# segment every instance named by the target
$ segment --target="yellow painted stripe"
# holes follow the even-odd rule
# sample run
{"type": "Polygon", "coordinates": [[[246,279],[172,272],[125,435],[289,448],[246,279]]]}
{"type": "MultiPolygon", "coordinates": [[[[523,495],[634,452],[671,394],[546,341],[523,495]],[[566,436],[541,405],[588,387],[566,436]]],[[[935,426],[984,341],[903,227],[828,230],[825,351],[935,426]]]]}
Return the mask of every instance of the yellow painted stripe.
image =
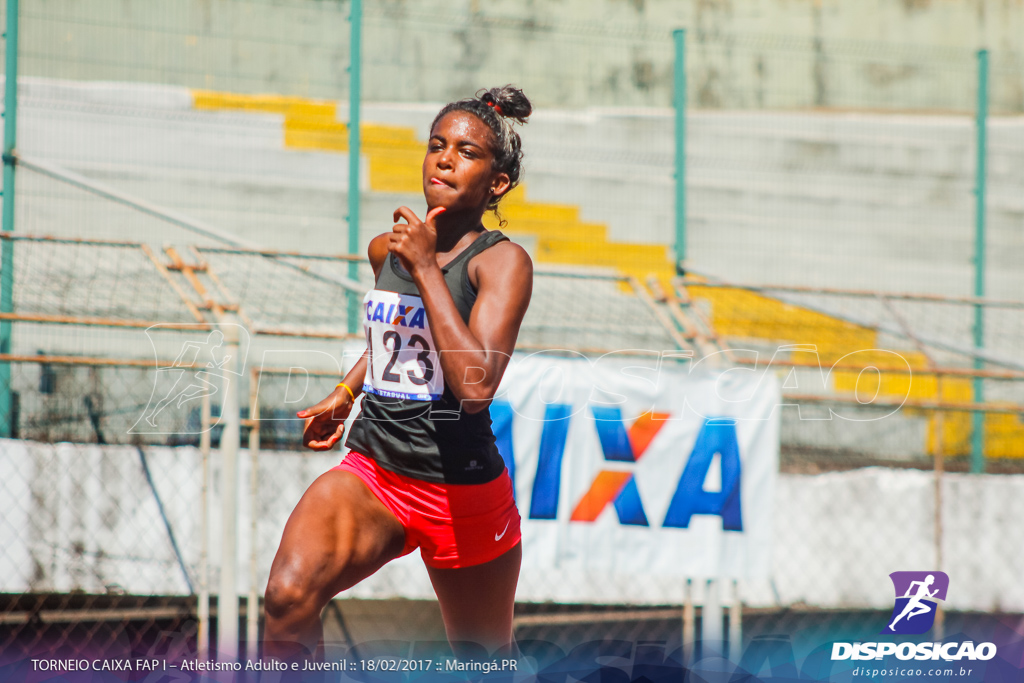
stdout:
{"type": "Polygon", "coordinates": [[[202,110],[236,110],[282,114],[288,117],[336,120],[336,103],[329,101],[321,101],[298,97],[266,94],[262,95],[252,95],[194,90],[193,95],[194,108],[202,110]]]}
{"type": "MultiPolygon", "coordinates": [[[[502,207],[501,214],[508,222],[502,231],[509,234],[548,235],[557,235],[561,238],[578,242],[593,243],[607,242],[607,228],[604,224],[581,223],[564,223],[553,221],[538,221],[518,219],[508,216],[502,207]]],[[[491,229],[499,229],[497,218],[485,220],[485,226],[491,229]]]]}
{"type": "Polygon", "coordinates": [[[654,269],[668,265],[668,248],[663,245],[609,242],[599,243],[571,240],[545,236],[538,239],[538,256],[548,261],[554,260],[566,263],[583,264],[590,262],[596,265],[614,265],[620,262],[640,262],[649,263],[654,269]]]}
{"type": "Polygon", "coordinates": [[[501,206],[502,213],[510,220],[544,220],[570,224],[580,222],[579,209],[573,206],[545,203],[528,203],[503,200],[501,206]]]}
{"type": "Polygon", "coordinates": [[[299,149],[344,152],[348,150],[348,129],[346,125],[331,121],[286,118],[284,123],[285,147],[299,149]]]}
{"type": "MultiPolygon", "coordinates": [[[[987,414],[985,421],[985,453],[987,457],[1024,457],[1024,423],[1019,416],[1008,414],[987,414]]],[[[964,430],[963,434],[970,434],[969,430],[964,430]]],[[[969,453],[970,449],[966,448],[965,454],[969,453]]]]}

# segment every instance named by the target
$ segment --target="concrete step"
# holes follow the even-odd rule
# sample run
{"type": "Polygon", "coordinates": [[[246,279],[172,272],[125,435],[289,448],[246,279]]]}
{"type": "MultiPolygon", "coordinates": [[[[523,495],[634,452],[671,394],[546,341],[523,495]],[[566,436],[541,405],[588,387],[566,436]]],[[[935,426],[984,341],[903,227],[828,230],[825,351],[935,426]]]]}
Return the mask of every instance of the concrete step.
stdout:
{"type": "MultiPolygon", "coordinates": [[[[964,293],[971,280],[973,237],[973,139],[970,121],[962,117],[854,115],[790,112],[694,112],[690,112],[689,257],[704,270],[739,279],[839,286],[872,285],[964,293]]],[[[317,248],[344,235],[348,165],[343,105],[275,97],[235,100],[231,110],[195,109],[190,90],[129,84],[59,83],[28,79],[23,84],[20,151],[60,162],[135,189],[145,196],[278,245],[317,248]],[[304,121],[307,130],[330,130],[338,146],[328,151],[286,149],[289,119],[304,121]],[[329,199],[317,199],[306,190],[324,191],[329,199]]],[[[580,112],[539,111],[522,130],[527,151],[527,203],[510,196],[502,206],[509,232],[534,249],[545,236],[569,241],[670,245],[675,241],[671,111],[621,112],[592,110],[580,112]]],[[[389,229],[394,206],[405,204],[421,211],[421,146],[437,105],[369,105],[364,108],[364,144],[374,152],[363,160],[363,237],[389,229]]],[[[1024,155],[1024,123],[993,118],[990,133],[988,224],[990,289],[1018,296],[1023,291],[1024,219],[1024,155]]],[[[137,219],[116,219],[109,217],[90,228],[108,234],[128,232],[116,224],[137,225],[137,219]]],[[[82,223],[69,200],[54,231],[82,223]]],[[[58,209],[35,201],[35,225],[58,209]]]]}

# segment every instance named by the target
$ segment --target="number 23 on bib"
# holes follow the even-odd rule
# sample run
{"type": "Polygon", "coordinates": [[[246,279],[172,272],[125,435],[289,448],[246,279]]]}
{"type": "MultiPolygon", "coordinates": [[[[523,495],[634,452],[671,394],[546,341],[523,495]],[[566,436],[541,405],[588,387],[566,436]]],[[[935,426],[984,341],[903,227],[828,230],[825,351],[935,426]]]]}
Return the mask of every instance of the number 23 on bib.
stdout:
{"type": "Polygon", "coordinates": [[[433,338],[427,322],[426,313],[421,297],[374,289],[368,292],[364,299],[364,324],[369,352],[368,370],[364,384],[364,391],[386,397],[422,401],[432,401],[440,398],[444,387],[443,375],[433,338]]]}

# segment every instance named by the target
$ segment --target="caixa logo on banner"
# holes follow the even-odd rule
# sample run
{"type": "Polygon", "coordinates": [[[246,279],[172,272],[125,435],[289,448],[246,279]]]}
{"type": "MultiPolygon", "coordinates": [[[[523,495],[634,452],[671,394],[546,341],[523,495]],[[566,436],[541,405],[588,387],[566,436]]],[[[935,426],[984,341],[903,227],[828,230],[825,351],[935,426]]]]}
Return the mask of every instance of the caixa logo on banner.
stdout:
{"type": "MultiPolygon", "coordinates": [[[[704,421],[660,525],[669,528],[688,528],[693,515],[715,515],[721,517],[723,530],[743,531],[741,503],[741,460],[734,419],[712,418],[704,421]],[[718,491],[705,490],[705,482],[716,454],[720,456],[721,487],[718,491]]],[[[532,520],[556,520],[562,489],[562,468],[572,411],[572,405],[554,403],[546,406],[540,440],[536,474],[532,486],[528,516],[532,520]]],[[[594,522],[610,504],[613,508],[620,524],[646,527],[651,526],[633,472],[616,469],[600,469],[587,490],[573,505],[570,522],[594,522]]],[[[591,419],[596,429],[605,463],[637,463],[666,421],[668,414],[649,413],[640,417],[627,429],[619,408],[591,405],[585,419],[591,419]]],[[[490,410],[498,448],[514,482],[516,465],[512,429],[514,410],[507,401],[494,401],[490,410]]]]}

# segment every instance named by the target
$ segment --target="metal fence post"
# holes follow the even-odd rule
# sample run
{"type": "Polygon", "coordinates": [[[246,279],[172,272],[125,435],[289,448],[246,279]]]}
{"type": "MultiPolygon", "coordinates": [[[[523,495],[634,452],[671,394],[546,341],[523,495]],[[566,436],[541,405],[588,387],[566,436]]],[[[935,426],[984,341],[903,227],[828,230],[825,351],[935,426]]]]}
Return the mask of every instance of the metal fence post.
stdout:
{"type": "Polygon", "coordinates": [[[707,657],[713,652],[720,656],[723,652],[724,630],[724,615],[722,603],[722,579],[707,579],[705,583],[705,595],[701,613],[701,631],[700,640],[702,644],[702,658],[707,657]]]}
{"type": "Polygon", "coordinates": [[[258,392],[260,376],[258,368],[253,368],[250,378],[249,421],[250,429],[248,443],[250,459],[250,547],[249,590],[247,602],[246,624],[247,656],[251,661],[257,660],[259,646],[258,642],[260,605],[257,587],[258,575],[258,505],[260,434],[259,405],[259,396],[258,392]]]}
{"type": "Polygon", "coordinates": [[[209,394],[203,394],[201,406],[201,425],[200,444],[202,477],[200,514],[201,514],[200,528],[201,542],[199,576],[199,590],[197,610],[198,622],[197,644],[198,658],[205,661],[209,656],[210,614],[209,603],[210,593],[209,570],[209,466],[211,439],[211,404],[209,394]]]}
{"type": "MultiPolygon", "coordinates": [[[[15,189],[15,157],[17,121],[18,55],[18,30],[19,0],[8,0],[5,36],[6,46],[4,117],[3,186],[2,230],[6,233],[14,231],[15,189]]],[[[3,240],[0,250],[0,313],[13,313],[14,243],[10,240],[3,240]]],[[[0,362],[0,437],[14,436],[14,406],[11,388],[11,366],[9,362],[0,362]]],[[[0,320],[0,353],[11,354],[12,324],[10,320],[0,320]]]]}
{"type": "Polygon", "coordinates": [[[239,634],[239,599],[237,587],[237,536],[238,454],[240,443],[239,384],[239,333],[237,325],[228,324],[223,327],[225,352],[228,357],[224,369],[222,406],[220,420],[223,427],[220,441],[221,465],[221,496],[222,538],[217,620],[218,631],[217,644],[219,661],[233,660],[238,656],[239,634]]]}
{"type": "Polygon", "coordinates": [[[729,607],[728,654],[729,658],[734,662],[738,663],[742,655],[742,599],[738,580],[732,579],[732,588],[731,601],[729,607]]]}
{"type": "MultiPolygon", "coordinates": [[[[978,77],[977,90],[976,137],[975,228],[975,273],[974,296],[980,298],[985,296],[986,239],[985,234],[986,202],[986,171],[988,95],[988,51],[983,49],[977,52],[978,77]]],[[[980,473],[985,471],[984,440],[985,412],[975,411],[972,416],[971,473],[980,473]]],[[[975,305],[974,328],[974,345],[976,349],[984,349],[984,306],[979,303],[975,305]]],[[[974,380],[974,402],[984,403],[984,379],[977,376],[974,380]]],[[[976,356],[974,362],[975,369],[983,369],[985,363],[976,356]]]]}
{"type": "Polygon", "coordinates": [[[685,156],[686,142],[685,120],[687,96],[686,90],[687,86],[685,67],[685,29],[678,29],[673,32],[675,50],[674,67],[674,89],[673,102],[675,113],[675,256],[677,273],[682,274],[684,261],[686,257],[686,193],[685,180],[686,160],[685,156]]]}
{"type": "MultiPolygon", "coordinates": [[[[936,431],[933,471],[934,483],[934,526],[935,566],[938,571],[944,571],[943,536],[943,496],[944,464],[944,442],[945,416],[941,410],[935,411],[934,427],[936,431]]],[[[933,632],[940,641],[944,636],[944,607],[940,601],[936,606],[936,611],[933,632]]],[[[936,375],[938,401],[942,403],[944,387],[943,375],[936,375]]]]}
{"type": "Polygon", "coordinates": [[[694,646],[696,640],[695,627],[695,609],[693,599],[693,580],[689,578],[685,580],[684,589],[684,598],[682,614],[682,636],[683,664],[687,667],[692,666],[692,662],[694,646]]]}
{"type": "MultiPolygon", "coordinates": [[[[348,253],[355,255],[359,252],[360,201],[360,152],[361,56],[361,29],[362,7],[361,0],[351,0],[350,29],[350,58],[349,129],[348,228],[348,253]]],[[[358,295],[350,291],[347,296],[348,301],[347,316],[348,333],[352,334],[358,331],[358,295]]],[[[348,273],[349,279],[358,280],[358,264],[353,260],[349,265],[348,273]]]]}

